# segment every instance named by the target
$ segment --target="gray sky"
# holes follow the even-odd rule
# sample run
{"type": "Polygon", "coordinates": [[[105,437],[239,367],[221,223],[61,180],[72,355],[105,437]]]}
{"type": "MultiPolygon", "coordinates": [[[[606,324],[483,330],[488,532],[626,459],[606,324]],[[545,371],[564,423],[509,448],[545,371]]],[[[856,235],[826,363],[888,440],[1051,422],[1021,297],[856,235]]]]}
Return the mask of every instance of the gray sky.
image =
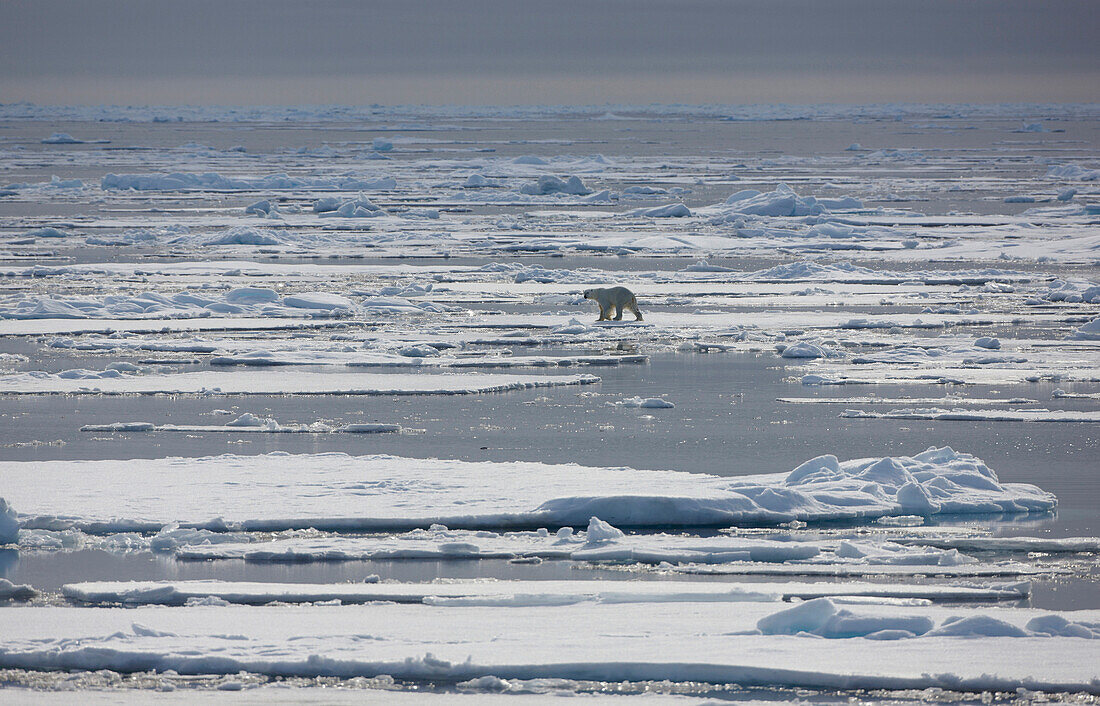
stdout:
{"type": "Polygon", "coordinates": [[[0,0],[0,102],[29,101],[60,104],[185,104],[416,103],[439,104],[867,102],[1027,102],[1100,100],[1100,0],[171,0],[0,0]]]}

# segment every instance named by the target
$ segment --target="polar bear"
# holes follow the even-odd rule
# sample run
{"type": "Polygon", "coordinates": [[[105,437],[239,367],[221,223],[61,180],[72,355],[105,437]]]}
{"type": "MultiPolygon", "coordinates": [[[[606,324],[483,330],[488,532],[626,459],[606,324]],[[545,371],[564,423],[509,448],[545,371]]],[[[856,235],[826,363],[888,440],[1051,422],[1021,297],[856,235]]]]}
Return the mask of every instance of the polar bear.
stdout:
{"type": "Polygon", "coordinates": [[[624,308],[634,313],[637,321],[644,320],[637,306],[635,295],[625,287],[617,286],[609,288],[594,288],[585,290],[583,295],[585,299],[591,299],[597,302],[600,308],[600,315],[597,321],[612,320],[610,314],[613,307],[616,314],[613,320],[618,321],[622,319],[622,313],[624,308]]]}

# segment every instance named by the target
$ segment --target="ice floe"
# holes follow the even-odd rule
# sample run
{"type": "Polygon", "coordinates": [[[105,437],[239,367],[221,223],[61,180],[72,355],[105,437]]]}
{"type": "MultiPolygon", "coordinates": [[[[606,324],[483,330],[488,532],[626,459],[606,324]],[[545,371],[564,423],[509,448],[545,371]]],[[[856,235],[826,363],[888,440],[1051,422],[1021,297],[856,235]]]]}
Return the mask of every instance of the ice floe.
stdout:
{"type": "Polygon", "coordinates": [[[320,375],[301,373],[274,376],[260,371],[219,372],[213,371],[172,374],[122,375],[113,369],[100,372],[79,370],[53,374],[38,371],[0,376],[0,394],[145,395],[199,394],[210,395],[242,394],[247,395],[280,394],[313,395],[414,395],[431,394],[444,395],[500,392],[566,385],[582,385],[599,382],[599,377],[585,375],[534,376],[487,373],[449,373],[429,376],[405,373],[356,373],[336,372],[320,375]]]}
{"type": "Polygon", "coordinates": [[[400,530],[440,524],[467,529],[587,526],[593,515],[617,527],[674,527],[776,524],[792,520],[871,519],[887,515],[1044,512],[1056,507],[1056,498],[1029,484],[1000,484],[995,473],[977,458],[942,447],[909,457],[839,461],[833,456],[819,456],[788,473],[732,478],[678,472],[521,463],[481,463],[335,454],[227,456],[130,461],[56,461],[0,464],[9,485],[4,495],[26,529],[80,529],[84,531],[133,531],[137,528],[157,529],[178,521],[184,527],[262,531],[291,529],[400,530]]]}
{"type": "Polygon", "coordinates": [[[164,605],[182,606],[195,599],[216,598],[235,604],[260,605],[273,602],[300,603],[338,600],[348,605],[381,601],[442,606],[512,605],[516,607],[555,606],[589,602],[609,604],[708,602],[723,603],[775,603],[792,599],[817,600],[828,598],[915,598],[936,601],[996,601],[1018,599],[1029,595],[1028,584],[995,584],[991,586],[847,583],[841,584],[792,582],[774,583],[729,583],[674,581],[599,582],[554,580],[533,582],[515,581],[457,581],[426,583],[387,583],[323,584],[236,582],[214,580],[91,582],[65,585],[63,595],[73,600],[91,604],[164,605]]]}
{"type": "MultiPolygon", "coordinates": [[[[1019,689],[1095,693],[1100,644],[1094,638],[1098,615],[1094,610],[1057,613],[1036,610],[852,604],[829,602],[779,607],[774,602],[740,601],[732,612],[728,602],[690,601],[649,604],[588,601],[563,605],[525,602],[511,607],[405,604],[245,607],[207,605],[166,609],[157,606],[117,608],[22,607],[0,612],[0,627],[5,635],[0,664],[7,668],[50,670],[174,671],[180,674],[235,674],[370,676],[386,674],[403,679],[460,681],[492,676],[500,679],[695,680],[712,683],[834,689],[938,689],[1015,692],[1019,689]],[[827,649],[811,649],[822,637],[811,634],[765,634],[757,627],[813,621],[828,612],[822,625],[844,626],[859,636],[833,637],[827,649]],[[934,625],[920,636],[908,628],[934,625]],[[785,612],[800,608],[799,617],[785,612]]],[[[516,592],[539,587],[517,584],[516,592]]]]}

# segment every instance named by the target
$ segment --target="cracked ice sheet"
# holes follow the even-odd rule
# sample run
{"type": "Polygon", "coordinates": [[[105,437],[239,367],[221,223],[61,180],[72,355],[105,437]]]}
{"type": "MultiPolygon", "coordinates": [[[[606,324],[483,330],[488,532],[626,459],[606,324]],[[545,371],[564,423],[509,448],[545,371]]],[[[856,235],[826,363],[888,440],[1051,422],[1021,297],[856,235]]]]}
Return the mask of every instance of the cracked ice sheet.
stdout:
{"type": "Polygon", "coordinates": [[[234,604],[261,605],[275,601],[298,603],[335,600],[350,604],[382,601],[443,606],[554,606],[589,602],[616,603],[764,602],[777,603],[795,598],[806,600],[822,597],[842,597],[871,599],[916,599],[924,601],[979,601],[990,602],[1025,599],[1030,595],[1030,583],[996,583],[987,585],[911,584],[768,582],[739,583],[688,581],[514,581],[455,580],[436,583],[385,583],[317,584],[200,580],[180,581],[84,582],[64,585],[61,593],[71,600],[97,605],[110,604],[183,606],[189,601],[214,597],[234,604]]]}
{"type": "Polygon", "coordinates": [[[397,373],[351,373],[331,372],[321,373],[281,372],[277,376],[265,371],[246,370],[230,372],[210,371],[162,375],[157,374],[116,377],[68,379],[52,375],[20,373],[0,377],[0,394],[99,394],[110,395],[131,394],[154,395],[191,394],[222,395],[238,394],[247,395],[286,394],[293,395],[445,395],[490,393],[566,385],[581,385],[599,382],[599,378],[589,375],[547,376],[465,373],[448,373],[436,375],[397,373]]]}
{"type": "MultiPolygon", "coordinates": [[[[413,605],[236,607],[126,608],[17,607],[0,611],[1,665],[9,668],[47,669],[175,670],[180,673],[366,676],[388,674],[397,678],[463,680],[491,674],[504,679],[548,677],[613,681],[666,679],[815,688],[947,689],[1013,691],[1019,688],[1096,693],[1100,669],[1100,641],[1070,637],[927,636],[888,640],[856,638],[822,640],[792,635],[737,634],[754,630],[760,620],[776,613],[776,603],[743,602],[732,612],[728,603],[693,602],[650,605],[585,603],[564,606],[500,607],[436,607],[413,605]]],[[[857,618],[875,625],[943,624],[954,616],[973,619],[966,624],[1031,635],[1025,628],[1034,618],[1095,625],[1100,611],[1052,613],[1027,609],[859,605],[848,607],[857,618]]]]}
{"type": "Polygon", "coordinates": [[[686,564],[673,567],[669,570],[677,574],[710,576],[734,576],[851,578],[870,577],[890,577],[895,578],[936,576],[958,578],[1022,577],[1037,575],[1055,575],[1072,573],[1070,569],[1049,565],[1029,565],[1017,562],[979,563],[950,566],[928,565],[907,565],[848,563],[789,563],[783,564],[748,562],[717,565],[713,564],[686,564]]]}
{"type": "MultiPolygon", "coordinates": [[[[239,559],[256,563],[298,563],[364,560],[525,558],[564,559],[594,563],[714,564],[767,562],[814,569],[824,565],[853,569],[871,566],[907,566],[911,573],[953,571],[955,567],[964,566],[968,574],[1008,575],[1037,572],[1030,567],[1014,562],[978,565],[976,560],[952,548],[929,548],[917,538],[911,542],[853,541],[815,541],[794,535],[788,540],[721,536],[705,538],[664,534],[627,535],[589,541],[585,532],[552,535],[544,530],[533,532],[496,533],[433,529],[381,537],[293,537],[264,542],[203,545],[200,537],[177,550],[177,557],[184,560],[239,559]]],[[[1069,547],[1096,547],[1096,540],[1083,539],[1069,547]]]]}
{"type": "Polygon", "coordinates": [[[842,413],[841,417],[855,419],[896,419],[942,421],[1033,422],[1066,423],[1093,423],[1100,422],[1100,411],[1049,410],[1045,409],[1027,410],[979,410],[932,408],[905,408],[884,412],[849,409],[842,413]]]}
{"type": "Polygon", "coordinates": [[[1057,382],[1100,382],[1100,367],[1092,366],[1078,368],[1055,365],[1043,366],[1034,364],[1024,368],[974,368],[950,366],[921,368],[908,370],[876,366],[869,370],[862,367],[841,369],[837,366],[830,366],[826,369],[814,368],[804,368],[809,372],[801,377],[802,384],[809,386],[823,385],[827,386],[876,384],[985,385],[1010,385],[1044,381],[1057,382]]]}
{"type": "Polygon", "coordinates": [[[410,533],[384,537],[354,537],[292,538],[252,544],[227,544],[216,547],[190,546],[178,550],[177,557],[188,560],[241,559],[252,562],[302,563],[324,561],[419,559],[467,559],[533,557],[582,561],[641,562],[717,562],[751,560],[779,562],[816,556],[821,549],[811,543],[725,537],[702,538],[663,534],[631,536],[588,542],[584,532],[575,535],[569,532],[560,537],[546,532],[522,532],[501,534],[455,530],[417,530],[410,533]]]}
{"type": "Polygon", "coordinates": [[[931,449],[915,456],[840,462],[832,455],[811,459],[790,473],[728,478],[703,474],[519,462],[501,463],[329,454],[233,456],[139,460],[0,462],[0,477],[5,478],[4,496],[20,515],[24,529],[79,529],[93,533],[158,530],[173,522],[212,529],[277,530],[314,528],[324,530],[400,530],[439,524],[468,529],[586,526],[594,515],[618,527],[706,526],[850,518],[873,519],[884,515],[1047,512],[1057,504],[1054,496],[1028,484],[1001,484],[980,459],[945,448],[931,449]]]}
{"type": "Polygon", "coordinates": [[[348,324],[342,321],[328,319],[322,320],[303,318],[235,318],[206,317],[186,319],[94,319],[90,320],[56,319],[0,320],[0,336],[25,336],[59,334],[107,333],[122,332],[152,334],[197,331],[270,331],[346,328],[348,324]]]}
{"type": "Polygon", "coordinates": [[[493,368],[597,366],[617,366],[621,364],[643,364],[649,359],[642,355],[505,356],[495,355],[467,355],[462,357],[429,355],[422,357],[415,357],[372,351],[308,351],[296,352],[291,350],[278,352],[252,349],[248,352],[234,355],[218,355],[211,359],[211,365],[224,366],[263,366],[322,365],[379,368],[403,367],[446,368],[493,368]]]}

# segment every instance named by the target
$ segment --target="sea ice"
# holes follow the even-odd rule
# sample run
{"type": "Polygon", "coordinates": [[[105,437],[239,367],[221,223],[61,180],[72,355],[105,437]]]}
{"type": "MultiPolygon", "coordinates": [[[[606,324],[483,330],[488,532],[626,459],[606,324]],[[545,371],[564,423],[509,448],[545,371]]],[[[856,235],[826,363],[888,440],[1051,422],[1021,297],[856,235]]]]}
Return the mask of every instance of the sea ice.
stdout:
{"type": "Polygon", "coordinates": [[[242,671],[270,675],[369,677],[385,674],[401,679],[459,682],[492,675],[499,679],[583,679],[610,682],[690,678],[705,683],[833,689],[893,689],[1012,692],[1022,689],[1096,694],[1100,641],[1066,636],[1093,632],[1099,616],[1094,610],[1057,613],[1029,609],[872,605],[833,608],[856,634],[875,625],[886,639],[834,638],[824,650],[817,635],[767,635],[755,633],[758,622],[778,612],[774,602],[740,601],[732,612],[728,602],[617,603],[589,601],[564,605],[463,605],[383,604],[339,606],[229,606],[88,608],[76,607],[16,607],[0,611],[0,666],[11,669],[147,671],[235,675],[242,671]],[[890,625],[920,626],[922,618],[940,626],[918,637],[902,635],[890,625]]]}
{"type": "Polygon", "coordinates": [[[690,473],[519,463],[481,463],[335,454],[232,456],[123,461],[0,462],[0,470],[9,482],[4,494],[26,528],[131,531],[179,522],[181,526],[214,529],[227,527],[259,531],[306,528],[353,530],[397,530],[440,524],[465,529],[586,526],[593,515],[617,527],[687,527],[836,519],[872,519],[886,515],[1043,512],[1055,508],[1056,498],[1029,484],[1000,484],[995,473],[977,458],[942,447],[909,457],[866,459],[841,462],[833,456],[819,456],[788,473],[732,478],[690,473]]]}
{"type": "Polygon", "coordinates": [[[334,372],[323,375],[298,373],[275,376],[259,371],[222,372],[208,371],[175,374],[121,375],[116,371],[68,371],[66,375],[35,372],[0,375],[0,394],[63,394],[148,395],[193,394],[217,395],[240,394],[367,395],[471,394],[530,389],[563,385],[580,385],[596,383],[600,378],[589,375],[538,376],[479,373],[452,373],[428,376],[411,373],[358,373],[334,372]]]}

